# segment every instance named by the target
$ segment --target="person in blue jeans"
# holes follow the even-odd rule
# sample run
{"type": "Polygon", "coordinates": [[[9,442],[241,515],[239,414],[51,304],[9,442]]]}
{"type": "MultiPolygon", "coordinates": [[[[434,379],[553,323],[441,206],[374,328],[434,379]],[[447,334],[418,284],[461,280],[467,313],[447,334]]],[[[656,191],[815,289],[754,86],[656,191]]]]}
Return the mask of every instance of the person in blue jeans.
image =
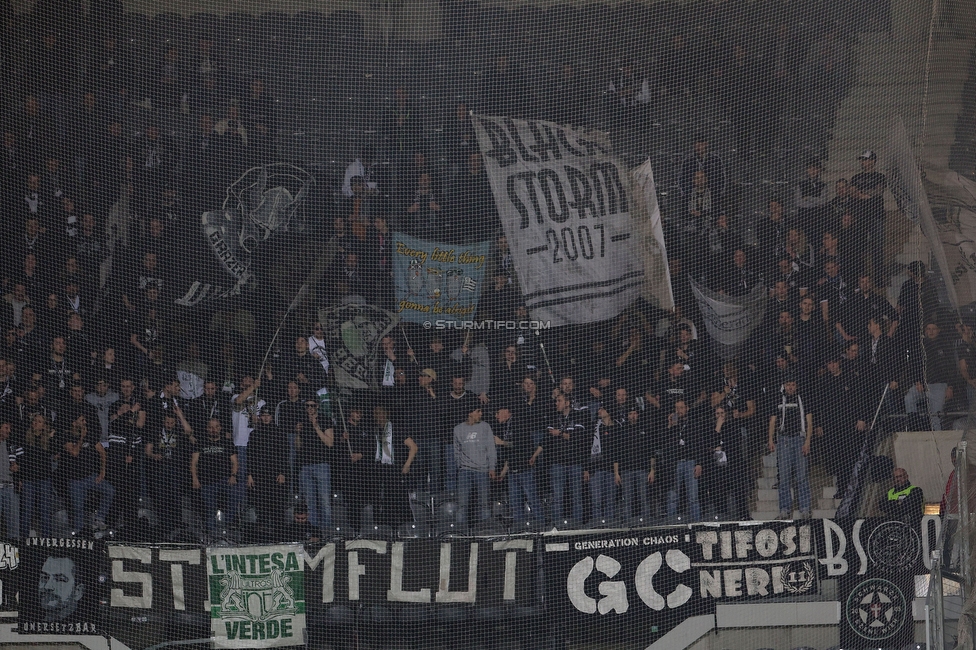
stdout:
{"type": "Polygon", "coordinates": [[[495,432],[503,465],[500,475],[507,479],[510,506],[514,522],[517,528],[529,520],[540,527],[544,522],[544,514],[536,485],[534,468],[535,462],[543,448],[533,443],[533,436],[526,423],[513,416],[512,410],[505,405],[496,410],[495,418],[497,423],[495,432]]]}
{"type": "Polygon", "coordinates": [[[592,520],[612,520],[615,514],[616,485],[612,460],[613,456],[612,445],[616,442],[617,432],[620,428],[605,408],[601,407],[597,410],[598,418],[593,427],[589,460],[583,474],[583,478],[589,487],[592,520]]]}
{"type": "Polygon", "coordinates": [[[786,376],[781,389],[781,396],[770,417],[768,431],[768,450],[776,453],[778,473],[778,481],[779,519],[791,519],[793,500],[791,489],[795,483],[801,518],[809,518],[811,514],[811,491],[808,473],[807,458],[810,452],[811,438],[813,427],[813,417],[798,392],[798,384],[794,376],[786,376]]]}
{"type": "Polygon", "coordinates": [[[481,405],[472,401],[472,408],[465,423],[458,424],[454,429],[454,452],[458,467],[458,499],[457,522],[462,525],[467,524],[469,504],[472,488],[476,489],[478,494],[478,519],[483,521],[489,518],[489,480],[495,480],[497,457],[494,434],[490,425],[482,420],[483,413],[481,405]]]}
{"type": "Polygon", "coordinates": [[[58,452],[54,439],[57,435],[43,414],[38,413],[34,416],[21,444],[12,446],[10,453],[10,468],[21,488],[21,510],[20,514],[21,536],[27,539],[33,526],[35,511],[38,516],[39,524],[37,529],[43,538],[53,536],[52,515],[54,496],[51,478],[53,455],[58,452]]]}
{"type": "Polygon", "coordinates": [[[299,482],[302,495],[308,505],[309,522],[314,528],[325,530],[332,527],[331,491],[331,463],[333,458],[334,432],[332,428],[323,429],[319,423],[318,401],[306,400],[306,419],[302,424],[295,441],[296,451],[296,464],[300,467],[299,482]]]}
{"type": "Polygon", "coordinates": [[[572,519],[577,523],[582,523],[584,514],[582,490],[584,461],[589,455],[591,438],[587,435],[585,421],[588,417],[588,411],[574,411],[571,400],[560,391],[555,397],[556,412],[548,427],[542,449],[550,463],[550,480],[552,491],[553,520],[558,523],[564,519],[564,497],[566,489],[570,490],[572,519]]]}
{"type": "Polygon", "coordinates": [[[105,448],[98,442],[97,438],[89,438],[86,416],[81,415],[71,424],[71,428],[61,447],[61,467],[67,479],[72,511],[72,528],[76,535],[84,529],[85,512],[84,508],[86,500],[92,491],[101,495],[101,500],[95,518],[94,524],[96,528],[104,530],[106,526],[105,520],[109,512],[115,491],[113,486],[105,480],[106,460],[105,448]]]}
{"type": "Polygon", "coordinates": [[[217,530],[216,512],[223,503],[230,513],[227,519],[228,525],[233,525],[239,503],[237,486],[242,480],[239,470],[236,448],[223,434],[219,418],[211,418],[206,424],[206,435],[193,446],[190,465],[192,488],[200,491],[204,505],[207,528],[212,533],[217,530]]]}
{"type": "Polygon", "coordinates": [[[661,451],[665,460],[664,464],[671,473],[667,499],[667,513],[669,517],[676,516],[678,509],[680,492],[684,491],[688,504],[688,515],[691,522],[701,521],[701,508],[698,491],[698,483],[708,452],[702,423],[697,419],[689,416],[689,408],[685,400],[677,400],[674,406],[674,412],[669,415],[667,428],[661,451]]]}

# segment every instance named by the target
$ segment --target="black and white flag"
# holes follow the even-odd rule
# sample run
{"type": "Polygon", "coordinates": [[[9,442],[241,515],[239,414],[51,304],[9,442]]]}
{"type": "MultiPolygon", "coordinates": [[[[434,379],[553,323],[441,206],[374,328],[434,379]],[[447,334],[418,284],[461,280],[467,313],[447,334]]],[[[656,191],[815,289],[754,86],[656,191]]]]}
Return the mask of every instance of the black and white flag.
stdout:
{"type": "MultiPolygon", "coordinates": [[[[531,317],[558,325],[599,321],[614,317],[640,296],[646,273],[638,248],[637,219],[648,220],[644,201],[636,202],[628,169],[612,154],[607,133],[578,130],[549,122],[474,115],[473,122],[485,160],[485,167],[531,317]]],[[[666,282],[666,277],[653,280],[666,282]]]]}

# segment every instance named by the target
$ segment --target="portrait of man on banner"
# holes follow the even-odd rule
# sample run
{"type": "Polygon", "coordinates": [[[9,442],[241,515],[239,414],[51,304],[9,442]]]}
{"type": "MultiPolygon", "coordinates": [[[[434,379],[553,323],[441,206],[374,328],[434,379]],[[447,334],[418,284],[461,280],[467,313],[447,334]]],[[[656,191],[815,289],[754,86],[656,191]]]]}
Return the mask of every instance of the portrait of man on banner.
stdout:
{"type": "Polygon", "coordinates": [[[19,632],[29,634],[97,634],[95,605],[98,601],[96,572],[100,556],[96,542],[84,540],[52,540],[30,538],[20,552],[21,566],[19,570],[21,602],[19,621],[19,632]]]}

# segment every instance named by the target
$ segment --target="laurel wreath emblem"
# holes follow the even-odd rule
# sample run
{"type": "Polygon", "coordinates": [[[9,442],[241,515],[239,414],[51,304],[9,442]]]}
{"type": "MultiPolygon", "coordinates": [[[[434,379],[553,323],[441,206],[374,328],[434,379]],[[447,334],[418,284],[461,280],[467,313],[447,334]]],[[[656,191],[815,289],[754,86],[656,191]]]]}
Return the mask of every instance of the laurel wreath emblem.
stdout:
{"type": "Polygon", "coordinates": [[[801,582],[788,582],[785,578],[791,571],[793,563],[788,563],[782,566],[782,574],[784,578],[782,582],[784,590],[792,594],[802,594],[807,592],[812,588],[816,575],[816,568],[812,562],[804,561],[799,564],[805,573],[806,579],[801,582]]]}

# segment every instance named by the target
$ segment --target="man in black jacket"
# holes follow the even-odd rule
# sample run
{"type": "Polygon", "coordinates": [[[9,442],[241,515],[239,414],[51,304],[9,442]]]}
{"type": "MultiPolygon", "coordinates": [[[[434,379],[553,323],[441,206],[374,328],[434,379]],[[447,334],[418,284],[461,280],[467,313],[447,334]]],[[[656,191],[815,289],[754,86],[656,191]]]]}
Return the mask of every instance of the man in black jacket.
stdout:
{"type": "Polygon", "coordinates": [[[893,473],[893,487],[880,497],[879,508],[882,514],[892,519],[896,519],[901,521],[917,530],[923,516],[924,498],[922,489],[911,484],[907,471],[903,468],[894,468],[893,473]]]}
{"type": "Polygon", "coordinates": [[[269,535],[271,542],[282,523],[281,513],[287,488],[288,456],[287,438],[279,428],[274,424],[270,407],[264,406],[259,409],[258,423],[249,436],[248,446],[250,453],[246,483],[250,496],[250,503],[255,507],[259,524],[269,535]]]}
{"type": "Polygon", "coordinates": [[[510,505],[516,529],[528,520],[538,525],[544,522],[544,513],[538,494],[534,473],[535,462],[543,448],[532,442],[532,432],[527,423],[514,416],[512,410],[507,406],[502,406],[496,412],[495,417],[498,424],[494,430],[499,448],[498,464],[502,464],[501,477],[507,477],[510,505]],[[528,514],[525,507],[528,503],[528,514]]]}
{"type": "Polygon", "coordinates": [[[574,410],[571,402],[564,394],[558,393],[555,398],[556,411],[548,427],[548,433],[542,446],[544,453],[550,464],[550,481],[552,489],[553,517],[557,523],[563,519],[565,489],[569,488],[572,500],[572,518],[577,522],[582,522],[584,517],[582,489],[583,471],[582,466],[584,459],[588,455],[590,438],[586,434],[587,412],[574,410]]]}
{"type": "Polygon", "coordinates": [[[683,487],[687,499],[690,521],[696,522],[701,520],[701,507],[699,499],[698,480],[701,476],[708,452],[701,425],[689,415],[689,407],[683,398],[674,402],[674,411],[669,415],[667,428],[661,447],[662,464],[671,473],[667,498],[667,513],[670,518],[678,513],[679,493],[683,487]]]}

